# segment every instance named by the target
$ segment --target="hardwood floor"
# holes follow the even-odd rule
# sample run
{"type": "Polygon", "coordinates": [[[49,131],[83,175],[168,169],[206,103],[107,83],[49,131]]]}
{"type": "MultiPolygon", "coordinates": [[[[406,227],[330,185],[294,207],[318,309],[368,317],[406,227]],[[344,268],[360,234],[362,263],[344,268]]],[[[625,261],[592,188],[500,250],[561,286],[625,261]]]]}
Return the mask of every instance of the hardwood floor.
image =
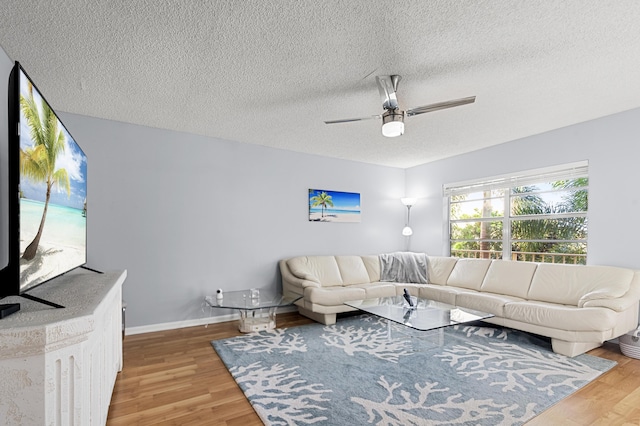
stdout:
{"type": "MultiPolygon", "coordinates": [[[[183,425],[241,426],[263,425],[211,345],[209,341],[240,335],[235,321],[196,327],[128,336],[124,340],[124,368],[117,378],[106,425],[183,425]]],[[[593,350],[589,354],[617,361],[618,365],[588,385],[531,420],[527,425],[640,425],[640,360],[628,358],[621,354],[618,345],[607,343],[603,347],[593,350]]],[[[278,314],[278,327],[288,327],[310,323],[308,319],[296,313],[278,314]]]]}

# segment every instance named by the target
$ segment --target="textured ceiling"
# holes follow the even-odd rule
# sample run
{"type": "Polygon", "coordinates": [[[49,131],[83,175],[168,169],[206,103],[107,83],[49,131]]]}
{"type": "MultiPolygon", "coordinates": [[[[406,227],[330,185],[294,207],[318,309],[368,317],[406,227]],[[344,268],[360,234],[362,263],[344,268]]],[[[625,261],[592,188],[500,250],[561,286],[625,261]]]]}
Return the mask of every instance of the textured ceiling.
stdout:
{"type": "Polygon", "coordinates": [[[65,0],[53,1],[11,0],[3,3],[0,18],[0,45],[12,60],[19,60],[54,108],[62,111],[338,158],[399,167],[409,167],[634,108],[640,107],[640,2],[636,0],[478,1],[425,0],[386,2],[367,0],[331,1],[305,0],[272,1],[65,0]],[[404,136],[385,139],[376,120],[326,126],[322,121],[380,114],[382,110],[375,75],[401,74],[398,96],[401,107],[407,108],[474,95],[477,103],[408,118],[404,136]]]}

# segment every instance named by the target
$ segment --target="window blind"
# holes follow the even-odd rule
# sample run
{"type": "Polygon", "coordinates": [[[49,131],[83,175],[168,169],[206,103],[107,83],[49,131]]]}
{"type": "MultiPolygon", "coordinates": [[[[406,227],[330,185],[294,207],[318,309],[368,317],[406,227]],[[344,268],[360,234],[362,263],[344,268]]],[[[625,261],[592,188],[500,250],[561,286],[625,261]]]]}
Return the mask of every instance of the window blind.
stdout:
{"type": "Polygon", "coordinates": [[[467,181],[443,185],[443,192],[445,197],[498,189],[530,185],[543,182],[551,182],[561,180],[569,180],[588,177],[588,161],[579,162],[515,173],[502,175],[471,181],[467,181]]]}

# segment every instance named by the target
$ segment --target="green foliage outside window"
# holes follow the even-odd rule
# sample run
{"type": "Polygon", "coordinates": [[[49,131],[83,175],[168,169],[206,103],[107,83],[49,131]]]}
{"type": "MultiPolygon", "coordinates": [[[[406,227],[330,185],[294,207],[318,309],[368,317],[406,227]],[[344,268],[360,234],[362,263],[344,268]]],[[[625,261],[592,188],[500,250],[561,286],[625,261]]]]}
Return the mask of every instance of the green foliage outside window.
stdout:
{"type": "Polygon", "coordinates": [[[508,224],[510,235],[509,239],[511,259],[541,262],[586,264],[587,242],[588,177],[569,180],[562,180],[536,185],[516,187],[511,188],[508,197],[504,197],[504,192],[494,190],[450,196],[450,230],[451,254],[460,257],[503,258],[504,224],[508,224]],[[504,210],[510,213],[505,221],[504,210]],[[509,206],[504,208],[505,201],[509,206]]]}

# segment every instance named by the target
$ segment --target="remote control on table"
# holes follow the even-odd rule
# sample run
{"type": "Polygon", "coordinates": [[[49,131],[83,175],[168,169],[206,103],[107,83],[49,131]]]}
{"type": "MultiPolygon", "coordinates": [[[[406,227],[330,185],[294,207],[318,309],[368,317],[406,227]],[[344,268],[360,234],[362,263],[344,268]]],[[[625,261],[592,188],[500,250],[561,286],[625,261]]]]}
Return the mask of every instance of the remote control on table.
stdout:
{"type": "Polygon", "coordinates": [[[410,307],[414,307],[414,306],[409,293],[407,289],[405,287],[404,291],[404,295],[403,295],[405,299],[408,303],[410,307]]]}

